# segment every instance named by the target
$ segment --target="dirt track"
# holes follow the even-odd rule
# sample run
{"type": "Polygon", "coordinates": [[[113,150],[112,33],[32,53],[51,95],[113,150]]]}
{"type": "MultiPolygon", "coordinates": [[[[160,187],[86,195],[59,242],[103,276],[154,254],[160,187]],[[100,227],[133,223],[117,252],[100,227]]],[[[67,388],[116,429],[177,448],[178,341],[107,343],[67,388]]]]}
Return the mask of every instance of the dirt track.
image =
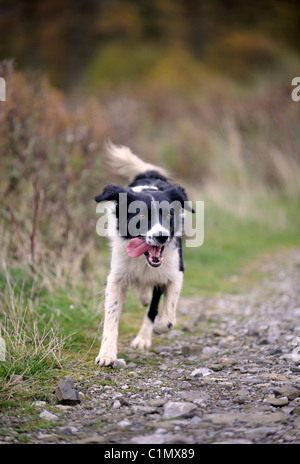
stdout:
{"type": "Polygon", "coordinates": [[[181,299],[178,310],[178,327],[165,337],[156,337],[156,344],[148,354],[140,354],[129,350],[125,345],[121,354],[127,361],[114,369],[97,368],[87,375],[83,371],[75,386],[82,396],[82,404],[75,406],[56,406],[53,397],[53,405],[35,404],[35,414],[47,410],[56,417],[49,416],[49,426],[29,432],[24,425],[29,419],[20,413],[15,417],[2,416],[2,443],[12,443],[26,441],[33,443],[143,443],[166,444],[229,443],[300,443],[300,249],[279,253],[259,264],[259,271],[264,274],[263,280],[240,294],[224,294],[213,298],[181,299]]]}

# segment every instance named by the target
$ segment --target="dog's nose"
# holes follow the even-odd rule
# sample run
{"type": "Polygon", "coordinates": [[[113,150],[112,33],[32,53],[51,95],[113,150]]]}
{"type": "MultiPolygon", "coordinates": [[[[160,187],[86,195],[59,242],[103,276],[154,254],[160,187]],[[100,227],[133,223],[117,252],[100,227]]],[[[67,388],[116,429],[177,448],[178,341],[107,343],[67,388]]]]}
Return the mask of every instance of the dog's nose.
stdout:
{"type": "Polygon", "coordinates": [[[162,244],[166,243],[169,238],[169,236],[165,235],[155,235],[154,237],[158,242],[162,244]]]}

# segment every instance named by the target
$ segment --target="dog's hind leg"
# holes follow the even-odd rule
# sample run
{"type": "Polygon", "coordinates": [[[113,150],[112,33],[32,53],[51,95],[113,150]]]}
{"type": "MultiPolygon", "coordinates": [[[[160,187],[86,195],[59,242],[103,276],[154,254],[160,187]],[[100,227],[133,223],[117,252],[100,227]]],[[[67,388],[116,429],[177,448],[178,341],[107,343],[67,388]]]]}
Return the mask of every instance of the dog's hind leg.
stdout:
{"type": "Polygon", "coordinates": [[[154,320],[157,315],[158,311],[158,307],[161,296],[163,292],[162,288],[158,286],[154,286],[151,303],[145,315],[141,328],[139,332],[132,342],[131,345],[132,348],[142,350],[147,349],[151,346],[152,340],[152,336],[154,320]]]}
{"type": "Polygon", "coordinates": [[[114,275],[110,274],[107,280],[107,285],[105,295],[105,308],[103,332],[101,346],[98,356],[96,358],[95,363],[101,366],[112,366],[117,358],[117,347],[118,331],[119,319],[126,293],[126,287],[114,278],[114,275]]]}

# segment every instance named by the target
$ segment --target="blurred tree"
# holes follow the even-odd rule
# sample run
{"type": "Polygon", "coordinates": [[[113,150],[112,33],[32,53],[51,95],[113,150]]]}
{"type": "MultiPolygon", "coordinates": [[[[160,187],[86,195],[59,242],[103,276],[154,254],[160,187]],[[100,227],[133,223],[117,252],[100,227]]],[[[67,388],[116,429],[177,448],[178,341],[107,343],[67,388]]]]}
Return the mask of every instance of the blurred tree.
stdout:
{"type": "Polygon", "coordinates": [[[170,46],[184,48],[198,60],[205,60],[207,50],[215,41],[219,42],[232,33],[251,32],[283,44],[300,53],[300,3],[295,0],[254,0],[250,2],[242,2],[235,0],[97,0],[0,0],[0,59],[16,58],[16,66],[45,69],[54,84],[64,87],[79,81],[95,54],[99,54],[99,49],[111,43],[138,47],[149,43],[164,53],[165,48],[170,46]]]}

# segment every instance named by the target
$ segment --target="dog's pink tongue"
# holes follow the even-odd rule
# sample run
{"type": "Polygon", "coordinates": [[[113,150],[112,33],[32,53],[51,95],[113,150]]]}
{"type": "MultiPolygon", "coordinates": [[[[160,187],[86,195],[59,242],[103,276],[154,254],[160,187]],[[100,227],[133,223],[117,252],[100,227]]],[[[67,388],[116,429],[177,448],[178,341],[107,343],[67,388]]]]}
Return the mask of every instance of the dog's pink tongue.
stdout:
{"type": "Polygon", "coordinates": [[[141,255],[151,248],[143,239],[139,238],[134,238],[132,239],[131,239],[127,247],[127,253],[132,259],[141,255]]]}

